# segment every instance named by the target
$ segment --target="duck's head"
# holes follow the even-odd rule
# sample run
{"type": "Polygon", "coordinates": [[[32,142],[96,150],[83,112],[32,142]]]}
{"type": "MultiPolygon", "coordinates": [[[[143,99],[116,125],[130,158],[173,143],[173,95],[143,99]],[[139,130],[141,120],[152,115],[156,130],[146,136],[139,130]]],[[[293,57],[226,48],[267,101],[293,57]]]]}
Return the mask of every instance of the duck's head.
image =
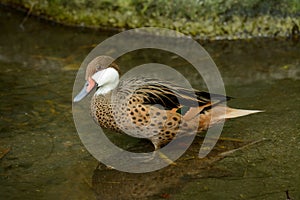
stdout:
{"type": "Polygon", "coordinates": [[[98,88],[95,94],[98,95],[103,95],[108,93],[114,89],[115,88],[116,88],[119,82],[119,75],[120,73],[118,65],[114,63],[114,59],[108,56],[99,56],[95,58],[88,64],[86,71],[85,78],[86,82],[83,88],[79,93],[74,99],[75,100],[72,101],[77,102],[81,100],[86,96],[96,87],[98,88]]]}

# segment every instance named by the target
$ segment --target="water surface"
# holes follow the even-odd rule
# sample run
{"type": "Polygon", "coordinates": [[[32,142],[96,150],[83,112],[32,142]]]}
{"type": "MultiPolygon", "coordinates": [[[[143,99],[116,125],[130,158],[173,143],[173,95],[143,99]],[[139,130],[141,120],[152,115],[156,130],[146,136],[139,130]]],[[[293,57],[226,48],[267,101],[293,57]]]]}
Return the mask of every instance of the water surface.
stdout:
{"type": "MultiPolygon", "coordinates": [[[[285,191],[288,190],[292,199],[300,199],[300,158],[299,154],[300,144],[300,56],[300,44],[294,41],[266,39],[242,41],[201,42],[217,64],[222,75],[228,95],[236,98],[227,104],[234,107],[266,110],[262,113],[232,120],[226,122],[222,135],[224,139],[219,142],[210,157],[200,160],[196,158],[201,140],[200,135],[185,156],[177,164],[156,172],[145,174],[129,174],[109,169],[102,165],[97,168],[98,162],[88,153],[77,135],[71,114],[73,84],[77,71],[83,59],[95,45],[114,34],[100,31],[73,29],[63,27],[30,18],[21,26],[20,25],[25,15],[1,8],[0,13],[0,65],[1,69],[0,82],[1,89],[0,102],[1,115],[0,120],[0,199],[201,199],[286,199],[285,191]],[[242,146],[251,141],[261,140],[263,137],[267,140],[238,151],[223,159],[217,159],[216,154],[242,146]]],[[[193,86],[198,89],[205,88],[200,77],[183,59],[165,52],[150,50],[129,53],[118,60],[123,73],[135,66],[150,62],[159,62],[173,67],[186,76],[193,86]]],[[[148,145],[146,141],[134,140],[125,136],[112,134],[111,139],[119,145],[127,148],[137,145],[148,145]]]]}

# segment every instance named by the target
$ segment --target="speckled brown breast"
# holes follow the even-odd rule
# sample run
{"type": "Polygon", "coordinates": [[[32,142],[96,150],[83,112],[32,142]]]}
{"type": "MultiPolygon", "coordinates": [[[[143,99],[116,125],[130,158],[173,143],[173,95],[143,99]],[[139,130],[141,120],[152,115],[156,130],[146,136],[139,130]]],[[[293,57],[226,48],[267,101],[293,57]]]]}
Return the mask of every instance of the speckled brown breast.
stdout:
{"type": "Polygon", "coordinates": [[[184,122],[183,116],[176,112],[176,109],[170,110],[165,110],[159,105],[155,105],[143,104],[143,96],[139,95],[133,95],[129,97],[119,97],[111,99],[111,94],[105,95],[107,96],[99,95],[93,97],[91,103],[91,113],[95,121],[102,127],[107,128],[119,132],[124,132],[134,137],[145,138],[150,139],[156,149],[165,145],[171,141],[179,132],[179,127],[181,132],[188,132],[198,127],[199,121],[194,122],[190,119],[190,123],[184,122]]]}
{"type": "Polygon", "coordinates": [[[95,122],[99,124],[101,127],[108,128],[115,131],[120,132],[121,132],[116,123],[112,114],[112,106],[110,102],[110,95],[105,96],[101,95],[94,95],[91,100],[91,114],[95,122]]]}

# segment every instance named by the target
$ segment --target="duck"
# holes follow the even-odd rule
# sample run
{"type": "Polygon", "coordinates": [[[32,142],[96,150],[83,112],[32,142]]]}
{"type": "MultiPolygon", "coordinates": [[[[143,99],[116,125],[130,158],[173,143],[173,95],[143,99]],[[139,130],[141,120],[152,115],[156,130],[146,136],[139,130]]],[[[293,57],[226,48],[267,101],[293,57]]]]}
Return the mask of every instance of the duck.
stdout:
{"type": "Polygon", "coordinates": [[[260,112],[260,110],[248,110],[231,108],[222,104],[226,101],[232,99],[231,97],[210,93],[191,88],[186,88],[169,81],[160,80],[153,78],[143,78],[139,77],[135,78],[120,80],[120,69],[113,58],[105,55],[95,57],[87,66],[85,74],[85,83],[82,89],[74,98],[72,102],[79,102],[94,91],[90,104],[90,112],[91,116],[96,123],[103,128],[109,129],[115,132],[124,133],[128,134],[134,137],[149,139],[153,145],[155,150],[162,148],[180,135],[190,134],[194,129],[198,133],[206,130],[210,127],[227,119],[239,117],[260,112]],[[212,118],[212,112],[215,112],[217,117],[212,118]],[[212,96],[215,101],[210,101],[212,96]]]}

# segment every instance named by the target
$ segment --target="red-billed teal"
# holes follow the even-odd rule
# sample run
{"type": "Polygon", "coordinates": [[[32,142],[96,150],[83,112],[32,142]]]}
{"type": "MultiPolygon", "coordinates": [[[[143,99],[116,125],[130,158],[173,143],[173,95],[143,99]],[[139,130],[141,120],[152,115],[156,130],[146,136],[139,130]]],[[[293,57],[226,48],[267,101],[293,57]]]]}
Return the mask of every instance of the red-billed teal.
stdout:
{"type": "Polygon", "coordinates": [[[185,88],[177,86],[170,82],[151,79],[135,79],[119,81],[120,72],[118,66],[110,56],[98,56],[89,63],[87,67],[85,76],[86,82],[80,93],[74,98],[74,102],[80,101],[95,88],[97,89],[91,101],[91,114],[94,120],[102,127],[110,129],[117,132],[130,132],[130,135],[149,139],[157,149],[169,143],[178,133],[179,129],[187,132],[196,128],[199,132],[207,129],[208,127],[225,119],[238,117],[258,112],[257,110],[243,110],[226,107],[226,115],[221,115],[211,122],[211,110],[215,109],[217,113],[219,109],[223,109],[221,102],[230,98],[219,95],[214,95],[215,98],[220,100],[213,103],[211,102],[209,93],[185,88]],[[128,89],[130,86],[133,90],[128,89]],[[197,117],[197,121],[193,120],[197,117]]]}

